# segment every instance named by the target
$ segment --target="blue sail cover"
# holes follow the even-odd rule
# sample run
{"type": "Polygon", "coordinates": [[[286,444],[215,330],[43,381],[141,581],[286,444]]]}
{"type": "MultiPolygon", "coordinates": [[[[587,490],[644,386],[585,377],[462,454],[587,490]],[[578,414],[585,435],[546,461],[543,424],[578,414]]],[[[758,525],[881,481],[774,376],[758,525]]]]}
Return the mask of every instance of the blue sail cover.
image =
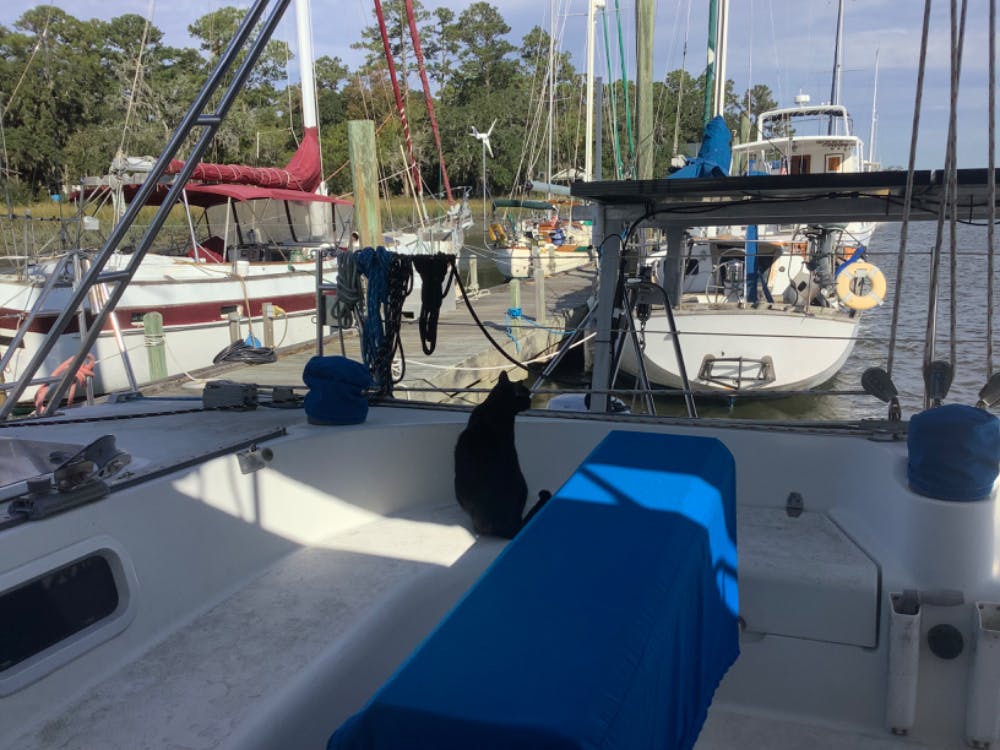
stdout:
{"type": "Polygon", "coordinates": [[[383,750],[411,748],[442,750],[622,750],[629,748],[690,749],[696,741],[719,681],[739,654],[735,476],[734,458],[720,441],[702,437],[616,431],[609,434],[550,501],[505,549],[485,574],[362,711],[350,718],[330,739],[327,750],[383,750]]]}
{"type": "Polygon", "coordinates": [[[690,178],[723,177],[728,176],[731,159],[731,135],[723,116],[719,115],[710,120],[705,127],[703,141],[696,158],[690,160],[683,168],[667,176],[669,179],[680,178],[690,178]]]}

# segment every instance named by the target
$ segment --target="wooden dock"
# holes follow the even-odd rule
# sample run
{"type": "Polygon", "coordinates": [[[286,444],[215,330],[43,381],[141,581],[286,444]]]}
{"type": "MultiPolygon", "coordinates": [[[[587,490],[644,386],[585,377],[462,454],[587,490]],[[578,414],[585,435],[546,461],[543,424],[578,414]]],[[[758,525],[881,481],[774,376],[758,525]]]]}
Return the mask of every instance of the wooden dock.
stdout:
{"type": "MultiPolygon", "coordinates": [[[[401,339],[405,370],[403,379],[395,386],[394,395],[398,398],[435,402],[448,401],[471,403],[481,400],[484,393],[460,393],[465,388],[491,388],[503,369],[519,379],[519,369],[497,351],[477,324],[459,295],[454,311],[442,312],[439,319],[436,347],[430,356],[423,354],[416,317],[403,319],[401,339]]],[[[592,292],[596,273],[594,263],[544,279],[544,316],[539,314],[535,281],[520,281],[521,319],[511,317],[508,312],[512,306],[511,283],[483,290],[470,303],[487,332],[515,361],[526,362],[554,355],[565,332],[583,318],[592,292]]],[[[317,353],[316,344],[310,343],[279,351],[279,358],[275,363],[256,365],[224,363],[190,373],[196,380],[180,375],[142,388],[145,393],[159,396],[199,394],[207,381],[222,379],[268,386],[291,386],[303,388],[302,374],[306,361],[317,353]]],[[[344,355],[361,362],[360,341],[357,329],[344,330],[344,355]]],[[[335,331],[324,339],[323,355],[341,355],[341,338],[335,331]]]]}

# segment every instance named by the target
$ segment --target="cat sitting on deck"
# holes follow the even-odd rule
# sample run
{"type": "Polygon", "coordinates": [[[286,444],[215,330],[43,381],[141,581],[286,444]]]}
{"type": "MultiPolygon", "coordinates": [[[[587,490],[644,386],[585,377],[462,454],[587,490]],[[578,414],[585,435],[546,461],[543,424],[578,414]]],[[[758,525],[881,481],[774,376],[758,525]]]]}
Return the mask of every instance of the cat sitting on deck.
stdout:
{"type": "Polygon", "coordinates": [[[527,498],[527,484],[519,466],[514,437],[515,415],[530,407],[531,393],[522,382],[511,382],[505,372],[501,372],[498,382],[484,401],[473,409],[466,428],[460,435],[455,448],[455,491],[459,503],[472,519],[474,530],[479,533],[512,539],[549,498],[550,493],[542,491],[536,504],[526,518],[522,517],[527,498]]]}

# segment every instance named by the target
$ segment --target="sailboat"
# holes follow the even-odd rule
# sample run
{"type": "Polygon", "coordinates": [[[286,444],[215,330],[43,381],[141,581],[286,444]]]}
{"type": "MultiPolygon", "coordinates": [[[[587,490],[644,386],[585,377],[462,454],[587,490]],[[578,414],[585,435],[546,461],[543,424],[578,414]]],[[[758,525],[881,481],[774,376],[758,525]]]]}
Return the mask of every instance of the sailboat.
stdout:
{"type": "MultiPolygon", "coordinates": [[[[664,290],[651,303],[663,306],[665,293],[677,319],[680,346],[662,318],[658,324],[642,321],[639,346],[625,347],[620,360],[624,370],[670,388],[688,387],[725,396],[803,391],[820,386],[840,370],[852,352],[863,311],[882,304],[888,287],[883,272],[864,258],[865,246],[874,230],[875,222],[765,224],[750,218],[751,223],[728,226],[712,221],[691,222],[684,234],[667,235],[667,250],[653,249],[639,263],[650,272],[636,281],[658,285],[664,290]]],[[[699,159],[670,177],[681,179],[731,174],[731,164],[743,172],[730,178],[734,189],[752,190],[757,176],[786,175],[789,186],[821,176],[860,173],[864,169],[861,140],[851,133],[847,110],[837,103],[810,107],[804,99],[795,107],[761,114],[756,139],[733,147],[730,159],[729,134],[722,117],[726,71],[713,69],[706,95],[712,98],[706,109],[711,115],[699,159]],[[821,121],[823,134],[807,130],[806,122],[821,121]]],[[[711,39],[718,39],[723,62],[729,2],[720,0],[711,39]]],[[[833,96],[838,97],[842,24],[838,24],[833,96]]]]}
{"type": "MultiPolygon", "coordinates": [[[[554,170],[553,161],[557,75],[555,52],[556,36],[556,8],[554,0],[550,5],[549,49],[544,92],[547,98],[545,126],[546,148],[546,180],[527,180],[524,191],[544,195],[544,199],[516,198],[492,200],[492,217],[484,228],[486,243],[502,276],[506,279],[518,279],[530,277],[536,270],[546,275],[565,272],[592,263],[595,257],[591,242],[592,224],[589,220],[575,219],[572,215],[573,204],[568,186],[560,183],[581,177],[581,173],[575,169],[554,170]]],[[[483,176],[485,201],[486,169],[486,151],[490,148],[488,134],[477,134],[483,143],[483,176]]]]}
{"type": "MultiPolygon", "coordinates": [[[[958,361],[928,367],[924,407],[902,406],[886,369],[864,379],[871,396],[886,401],[886,419],[804,424],[654,417],[608,413],[622,241],[614,234],[603,246],[592,396],[587,413],[527,412],[512,431],[528,487],[554,491],[549,503],[510,541],[475,535],[453,492],[453,447],[470,416],[467,408],[368,400],[362,384],[330,380],[343,424],[314,424],[286,393],[256,406],[247,388],[218,385],[208,409],[188,401],[144,399],[87,406],[2,425],[0,439],[0,655],[0,745],[27,750],[72,746],[240,748],[311,747],[662,747],[713,750],[751,742],[761,747],[944,748],[996,745],[1000,682],[1000,494],[997,487],[1000,422],[986,409],[1000,402],[1000,378],[990,377],[972,407],[968,390],[951,395],[949,372],[979,370],[982,362],[958,361]]],[[[808,200],[777,202],[789,187],[768,176],[749,200],[724,180],[577,183],[573,191],[597,202],[596,226],[638,232],[652,202],[663,218],[682,224],[710,204],[725,221],[808,221],[808,200]]],[[[834,175],[794,189],[801,199],[837,192],[826,219],[936,220],[936,210],[912,203],[914,192],[979,220],[996,221],[995,171],[955,170],[867,175],[862,193],[850,175],[834,175]]],[[[269,3],[256,1],[236,41],[261,18],[269,3]]],[[[278,1],[264,21],[271,29],[287,3],[278,1]]],[[[930,337],[924,357],[938,363],[930,337]]]]}
{"type": "MultiPolygon", "coordinates": [[[[96,332],[86,367],[78,371],[79,394],[137,390],[139,385],[213,364],[213,358],[238,341],[250,349],[286,347],[313,341],[318,329],[317,308],[326,308],[328,296],[316,292],[316,279],[331,275],[336,269],[334,251],[351,243],[352,203],[323,194],[320,149],[313,84],[311,41],[308,34],[299,36],[304,132],[298,149],[284,168],[223,164],[171,162],[156,176],[153,158],[116,157],[109,176],[84,179],[78,198],[84,215],[87,205],[112,201],[117,223],[126,207],[159,206],[174,186],[180,190],[184,216],[190,231],[186,249],[172,253],[151,253],[138,264],[128,246],[108,256],[104,272],[109,281],[92,287],[73,318],[66,321],[52,347],[35,373],[37,382],[16,396],[19,400],[40,397],[48,387],[46,380],[64,372],[98,312],[117,291],[113,279],[129,274],[132,283],[121,289],[110,314],[96,332]]],[[[26,256],[21,264],[0,274],[0,396],[10,391],[23,374],[80,287],[94,260],[94,251],[83,248],[53,256],[26,256]]],[[[85,216],[84,226],[96,226],[96,218],[85,216]]]]}

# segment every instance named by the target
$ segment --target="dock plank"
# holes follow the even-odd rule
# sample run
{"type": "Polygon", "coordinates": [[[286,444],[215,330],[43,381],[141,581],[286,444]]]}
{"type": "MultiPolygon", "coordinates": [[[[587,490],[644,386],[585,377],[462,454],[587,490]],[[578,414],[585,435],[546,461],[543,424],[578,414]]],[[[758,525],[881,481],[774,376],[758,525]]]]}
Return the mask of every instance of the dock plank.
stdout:
{"type": "MultiPolygon", "coordinates": [[[[517,369],[492,346],[459,296],[454,311],[441,312],[439,320],[436,348],[430,356],[422,352],[417,318],[404,318],[401,333],[402,348],[405,356],[405,376],[396,387],[396,397],[435,402],[456,400],[467,403],[481,400],[481,394],[460,394],[463,388],[491,388],[502,370],[512,371],[517,369]],[[434,391],[408,390],[426,388],[434,391]]],[[[506,314],[511,305],[511,287],[507,284],[483,290],[471,303],[483,326],[511,357],[522,362],[555,352],[569,324],[581,317],[593,292],[595,265],[588,265],[544,279],[546,325],[539,325],[534,280],[521,280],[522,322],[511,327],[517,343],[508,335],[506,314]]],[[[274,386],[304,387],[301,376],[305,364],[317,351],[314,342],[280,350],[278,361],[267,364],[224,363],[192,372],[195,381],[182,375],[143,387],[144,392],[162,396],[199,394],[206,381],[220,379],[274,386]]],[[[344,355],[361,362],[360,340],[356,329],[344,330],[344,355]]],[[[324,339],[323,354],[341,355],[341,338],[336,332],[324,339]]]]}

